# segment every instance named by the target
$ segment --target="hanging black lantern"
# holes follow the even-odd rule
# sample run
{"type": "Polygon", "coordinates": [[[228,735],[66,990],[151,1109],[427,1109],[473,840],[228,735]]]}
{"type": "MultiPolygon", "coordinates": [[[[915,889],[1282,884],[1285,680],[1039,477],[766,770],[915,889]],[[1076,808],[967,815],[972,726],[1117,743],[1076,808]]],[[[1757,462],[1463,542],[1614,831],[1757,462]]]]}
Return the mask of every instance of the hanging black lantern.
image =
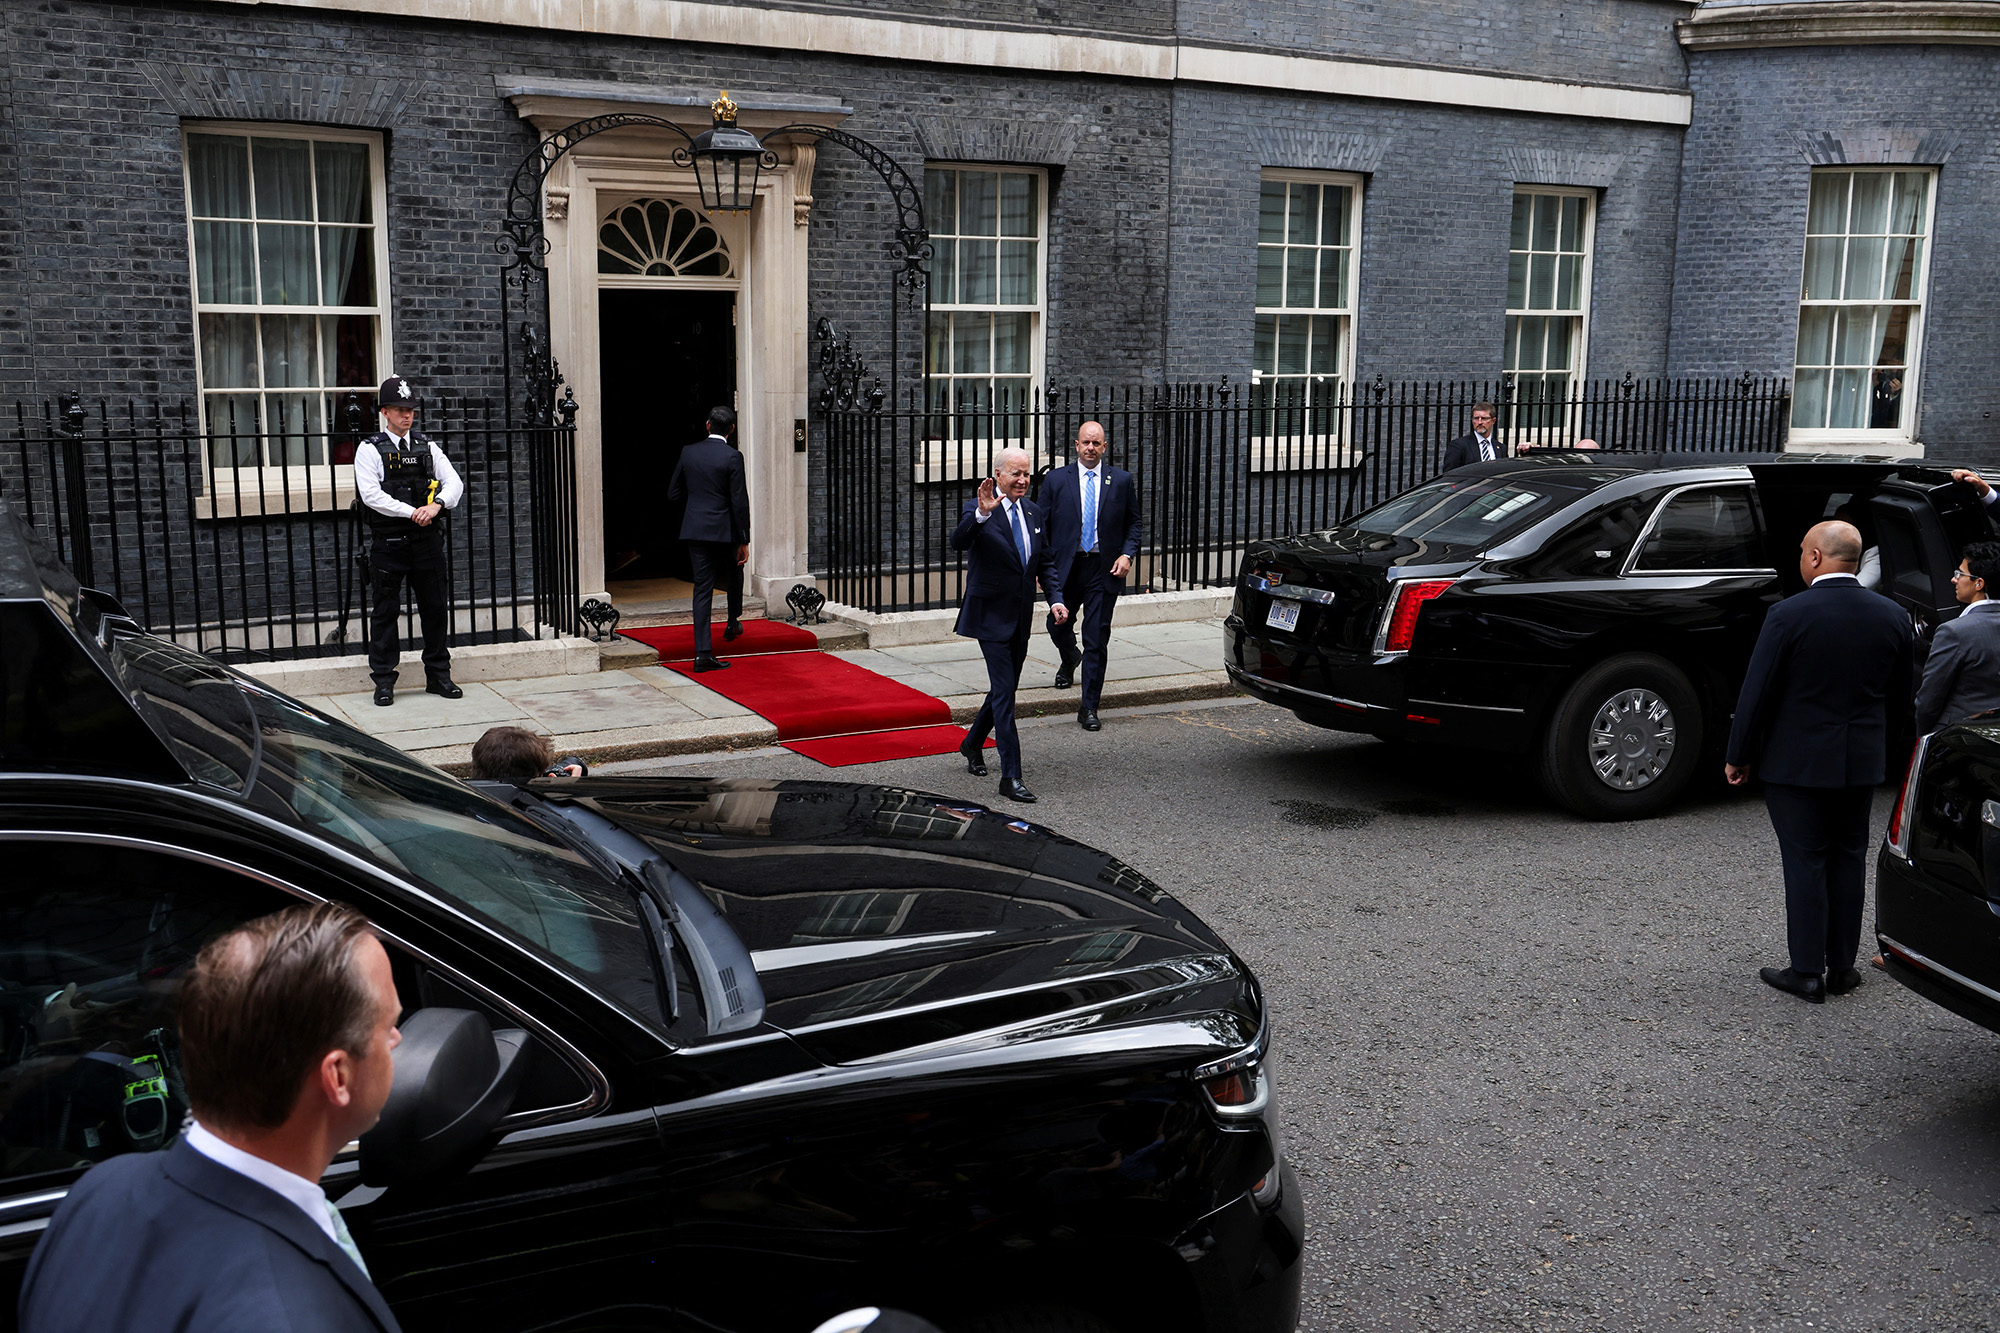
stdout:
{"type": "Polygon", "coordinates": [[[737,106],[724,91],[712,105],[712,127],[694,138],[690,154],[704,208],[712,212],[747,212],[752,206],[761,169],[776,166],[776,157],[752,134],[736,126],[737,106]]]}

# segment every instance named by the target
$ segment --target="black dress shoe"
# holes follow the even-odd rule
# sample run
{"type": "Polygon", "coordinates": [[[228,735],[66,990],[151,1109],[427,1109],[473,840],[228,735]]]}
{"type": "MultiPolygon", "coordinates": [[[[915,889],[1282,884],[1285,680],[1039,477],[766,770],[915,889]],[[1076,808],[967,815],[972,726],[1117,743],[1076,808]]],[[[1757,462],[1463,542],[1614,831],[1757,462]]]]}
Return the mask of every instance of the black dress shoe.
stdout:
{"type": "Polygon", "coordinates": [[[1095,732],[1101,730],[1101,724],[1096,709],[1082,708],[1078,712],[1077,717],[1079,725],[1086,731],[1095,732]]]}
{"type": "Polygon", "coordinates": [[[1845,995],[1859,988],[1862,984],[1862,976],[1857,968],[1849,968],[1844,970],[1830,971],[1825,980],[1825,992],[1830,995],[1845,995]]]}
{"type": "Polygon", "coordinates": [[[1823,1003],[1826,995],[1826,985],[1819,975],[1798,972],[1789,967],[1782,969],[1767,967],[1760,969],[1760,978],[1768,985],[1795,995],[1811,1003],[1823,1003]]]}
{"type": "Polygon", "coordinates": [[[379,684],[375,687],[373,701],[376,706],[393,706],[394,698],[393,684],[379,684]]]}
{"type": "Polygon", "coordinates": [[[740,637],[744,631],[741,622],[737,620],[732,620],[727,623],[724,633],[725,640],[730,641],[740,637]]]}
{"type": "Polygon", "coordinates": [[[986,776],[989,770],[983,761],[983,743],[976,747],[969,739],[959,747],[959,752],[966,762],[968,774],[975,776],[986,776]]]}
{"type": "Polygon", "coordinates": [[[1079,653],[1064,657],[1055,675],[1054,687],[1060,689],[1070,689],[1074,682],[1074,674],[1083,659],[1079,653]]]}
{"type": "Polygon", "coordinates": [[[426,692],[450,699],[458,699],[463,697],[463,690],[448,678],[435,678],[427,681],[426,692]]]}
{"type": "Polygon", "coordinates": [[[706,672],[730,667],[730,662],[718,659],[711,654],[698,654],[692,661],[692,670],[696,672],[706,672]]]}
{"type": "Polygon", "coordinates": [[[1016,802],[1034,803],[1038,798],[1017,779],[1003,779],[998,788],[1000,795],[1016,802]]]}

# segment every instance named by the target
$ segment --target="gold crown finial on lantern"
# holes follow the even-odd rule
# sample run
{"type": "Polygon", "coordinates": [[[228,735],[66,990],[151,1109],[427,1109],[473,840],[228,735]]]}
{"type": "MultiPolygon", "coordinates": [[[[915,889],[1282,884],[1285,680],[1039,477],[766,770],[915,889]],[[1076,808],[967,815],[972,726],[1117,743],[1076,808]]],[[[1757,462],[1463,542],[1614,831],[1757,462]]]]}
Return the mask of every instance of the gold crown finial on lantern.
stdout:
{"type": "Polygon", "coordinates": [[[725,90],[721,90],[718,98],[711,105],[711,111],[716,124],[735,124],[737,117],[738,107],[725,90]]]}

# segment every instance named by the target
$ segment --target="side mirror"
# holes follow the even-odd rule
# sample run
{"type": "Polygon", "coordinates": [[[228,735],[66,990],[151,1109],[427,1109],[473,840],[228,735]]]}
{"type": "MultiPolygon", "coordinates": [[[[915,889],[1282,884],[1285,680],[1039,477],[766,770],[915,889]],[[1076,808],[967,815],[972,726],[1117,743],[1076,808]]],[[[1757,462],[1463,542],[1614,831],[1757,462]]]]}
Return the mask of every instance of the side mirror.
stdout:
{"type": "Polygon", "coordinates": [[[432,1178],[468,1165],[510,1106],[527,1067],[528,1033],[519,1029],[492,1030],[483,1014],[464,1009],[426,1008],[415,1012],[402,1027],[402,1040],[394,1052],[394,1083],[377,1125],[360,1138],[360,1176],[363,1184],[385,1187],[432,1178]]]}

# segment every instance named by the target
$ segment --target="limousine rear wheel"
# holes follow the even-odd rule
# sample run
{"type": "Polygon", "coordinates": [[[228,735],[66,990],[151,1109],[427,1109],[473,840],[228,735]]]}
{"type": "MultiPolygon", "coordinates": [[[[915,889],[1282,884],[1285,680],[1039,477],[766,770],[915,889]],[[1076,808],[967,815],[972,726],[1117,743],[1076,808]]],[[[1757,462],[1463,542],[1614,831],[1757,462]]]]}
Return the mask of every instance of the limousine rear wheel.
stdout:
{"type": "Polygon", "coordinates": [[[1703,742],[1703,722],[1694,692],[1685,675],[1669,661],[1651,654],[1629,653],[1610,658],[1585,671],[1567,691],[1554,713],[1543,741],[1542,779],[1554,798],[1583,817],[1604,820],[1642,819],[1660,811],[1677,797],[1699,765],[1703,742]]]}

